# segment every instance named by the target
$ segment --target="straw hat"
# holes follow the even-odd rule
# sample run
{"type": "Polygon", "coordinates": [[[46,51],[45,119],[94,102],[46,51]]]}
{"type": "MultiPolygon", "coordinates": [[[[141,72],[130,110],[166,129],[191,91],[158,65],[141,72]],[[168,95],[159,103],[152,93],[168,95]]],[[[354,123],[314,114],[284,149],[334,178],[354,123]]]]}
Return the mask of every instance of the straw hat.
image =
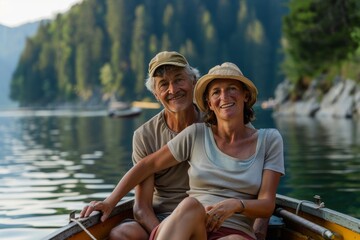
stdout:
{"type": "Polygon", "coordinates": [[[253,82],[244,76],[239,68],[235,64],[228,62],[226,62],[221,65],[218,65],[210,69],[208,73],[199,79],[195,85],[194,94],[195,101],[198,107],[204,112],[206,111],[204,99],[204,93],[208,85],[212,80],[217,79],[232,79],[237,80],[245,84],[250,93],[249,106],[253,106],[256,101],[258,92],[256,87],[253,82]]]}
{"type": "Polygon", "coordinates": [[[159,67],[163,65],[172,65],[182,67],[189,65],[185,57],[179,53],[174,51],[164,51],[159,53],[150,61],[148,71],[150,77],[153,77],[155,70],[159,67]]]}

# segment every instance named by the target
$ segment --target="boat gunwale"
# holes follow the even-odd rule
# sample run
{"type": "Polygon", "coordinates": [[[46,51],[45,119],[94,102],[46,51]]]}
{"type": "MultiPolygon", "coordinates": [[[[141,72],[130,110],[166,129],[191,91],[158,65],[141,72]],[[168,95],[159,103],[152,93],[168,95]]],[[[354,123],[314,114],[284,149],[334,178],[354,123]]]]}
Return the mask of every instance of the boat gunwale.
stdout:
{"type": "Polygon", "coordinates": [[[325,207],[320,207],[316,204],[310,201],[300,200],[279,194],[276,194],[276,204],[281,207],[285,206],[286,207],[296,210],[300,204],[299,212],[303,212],[317,217],[325,220],[331,222],[335,223],[357,233],[360,233],[360,219],[342,213],[325,207]]]}
{"type": "MultiPolygon", "coordinates": [[[[54,232],[46,236],[43,240],[49,240],[62,239],[66,239],[84,230],[75,222],[70,220],[69,224],[66,225],[60,228],[54,232]],[[64,235],[65,232],[68,235],[64,235]]],[[[128,198],[119,202],[112,212],[109,216],[108,219],[119,214],[120,213],[126,210],[132,209],[134,202],[134,198],[128,198]]],[[[89,228],[101,222],[100,218],[101,218],[102,213],[98,211],[95,211],[87,218],[76,219],[86,228],[89,228]]]]}
{"type": "MultiPolygon", "coordinates": [[[[311,215],[323,220],[337,224],[354,232],[360,234],[360,219],[355,218],[353,217],[336,211],[325,207],[319,208],[318,205],[309,201],[301,200],[279,194],[276,194],[276,208],[284,208],[291,209],[295,212],[299,205],[301,205],[299,212],[311,215]]],[[[64,226],[60,228],[56,231],[49,235],[42,239],[47,240],[65,239],[70,238],[75,235],[83,231],[83,229],[75,222],[70,222],[69,224],[64,226]]],[[[108,219],[116,216],[127,210],[132,210],[134,202],[134,197],[129,197],[119,202],[110,215],[108,219]]],[[[87,218],[78,219],[84,227],[89,228],[93,227],[101,222],[100,218],[102,214],[99,212],[94,212],[87,218]]],[[[275,211],[274,214],[276,216],[275,211]]]]}

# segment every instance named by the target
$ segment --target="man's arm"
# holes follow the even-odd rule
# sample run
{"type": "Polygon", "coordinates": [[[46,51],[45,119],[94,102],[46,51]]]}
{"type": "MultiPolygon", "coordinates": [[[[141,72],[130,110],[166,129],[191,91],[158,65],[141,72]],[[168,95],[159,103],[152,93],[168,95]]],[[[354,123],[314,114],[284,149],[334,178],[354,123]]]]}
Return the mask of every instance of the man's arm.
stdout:
{"type": "MultiPolygon", "coordinates": [[[[149,234],[155,226],[156,227],[159,223],[153,209],[153,198],[155,182],[154,181],[154,175],[152,175],[135,187],[135,202],[133,210],[134,217],[143,227],[149,234]]],[[[135,131],[133,138],[133,155],[132,153],[133,163],[135,164],[148,155],[151,150],[148,147],[146,141],[143,137],[144,134],[142,134],[138,131],[135,131]]],[[[149,141],[149,139],[146,140],[149,141]]]]}
{"type": "Polygon", "coordinates": [[[149,234],[159,223],[159,222],[154,212],[153,207],[153,203],[154,181],[154,177],[153,175],[144,180],[143,182],[136,186],[135,191],[134,217],[146,230],[149,234]]]}

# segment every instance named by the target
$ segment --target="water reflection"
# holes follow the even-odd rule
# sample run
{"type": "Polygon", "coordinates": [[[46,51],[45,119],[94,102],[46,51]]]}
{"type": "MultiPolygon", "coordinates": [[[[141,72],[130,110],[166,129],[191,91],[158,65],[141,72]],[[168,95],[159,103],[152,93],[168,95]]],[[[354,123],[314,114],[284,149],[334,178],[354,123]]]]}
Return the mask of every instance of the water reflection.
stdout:
{"type": "Polygon", "coordinates": [[[0,238],[13,239],[32,239],[40,238],[48,234],[57,228],[67,224],[69,211],[81,209],[90,199],[103,199],[110,193],[121,176],[132,166],[131,157],[131,143],[132,133],[135,128],[155,113],[144,114],[136,119],[110,119],[103,112],[94,114],[67,113],[65,114],[51,111],[25,112],[1,112],[0,115],[0,219],[0,238]]]}
{"type": "MultiPolygon", "coordinates": [[[[139,117],[131,119],[112,119],[103,114],[97,113],[93,115],[80,113],[60,115],[47,112],[19,114],[0,114],[0,237],[10,239],[38,239],[50,233],[59,227],[68,223],[68,214],[73,210],[80,209],[91,200],[106,198],[123,174],[132,166],[131,157],[131,138],[134,130],[159,110],[143,111],[139,117]]],[[[303,199],[310,200],[315,193],[321,195],[327,206],[354,216],[360,217],[358,206],[360,198],[359,174],[360,170],[360,130],[357,122],[349,119],[324,119],[271,117],[271,111],[257,111],[257,120],[253,123],[257,128],[272,127],[278,128],[284,138],[286,165],[286,175],[282,178],[279,193],[303,199]]]]}
{"type": "Polygon", "coordinates": [[[281,132],[284,138],[286,157],[286,165],[287,173],[281,186],[280,191],[291,196],[304,199],[310,199],[316,194],[320,195],[323,199],[327,207],[333,208],[339,211],[346,212],[356,217],[360,217],[360,210],[358,206],[360,198],[359,192],[360,192],[359,176],[360,170],[360,130],[358,122],[350,119],[337,119],[333,118],[321,119],[316,119],[300,117],[292,118],[286,118],[279,116],[274,118],[276,126],[281,132]]]}

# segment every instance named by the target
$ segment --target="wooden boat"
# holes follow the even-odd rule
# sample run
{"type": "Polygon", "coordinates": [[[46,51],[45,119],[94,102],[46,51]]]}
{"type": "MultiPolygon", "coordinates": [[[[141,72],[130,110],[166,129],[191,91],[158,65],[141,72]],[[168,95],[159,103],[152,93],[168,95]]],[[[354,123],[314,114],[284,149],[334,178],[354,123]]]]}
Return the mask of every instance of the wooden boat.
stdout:
{"type": "MultiPolygon", "coordinates": [[[[316,197],[315,202],[299,200],[281,195],[277,195],[276,204],[276,208],[273,215],[270,220],[267,230],[266,240],[295,240],[312,239],[353,240],[360,239],[360,220],[345,214],[326,208],[319,197],[316,197]]],[[[100,213],[96,212],[86,219],[82,219],[74,220],[73,214],[71,216],[72,222],[46,237],[44,240],[67,239],[107,239],[108,234],[111,229],[124,219],[128,218],[132,218],[132,213],[133,199],[127,199],[118,204],[107,221],[100,223],[100,213]],[[84,232],[82,225],[89,233],[84,232]],[[80,222],[81,226],[74,221],[80,222]]]]}

